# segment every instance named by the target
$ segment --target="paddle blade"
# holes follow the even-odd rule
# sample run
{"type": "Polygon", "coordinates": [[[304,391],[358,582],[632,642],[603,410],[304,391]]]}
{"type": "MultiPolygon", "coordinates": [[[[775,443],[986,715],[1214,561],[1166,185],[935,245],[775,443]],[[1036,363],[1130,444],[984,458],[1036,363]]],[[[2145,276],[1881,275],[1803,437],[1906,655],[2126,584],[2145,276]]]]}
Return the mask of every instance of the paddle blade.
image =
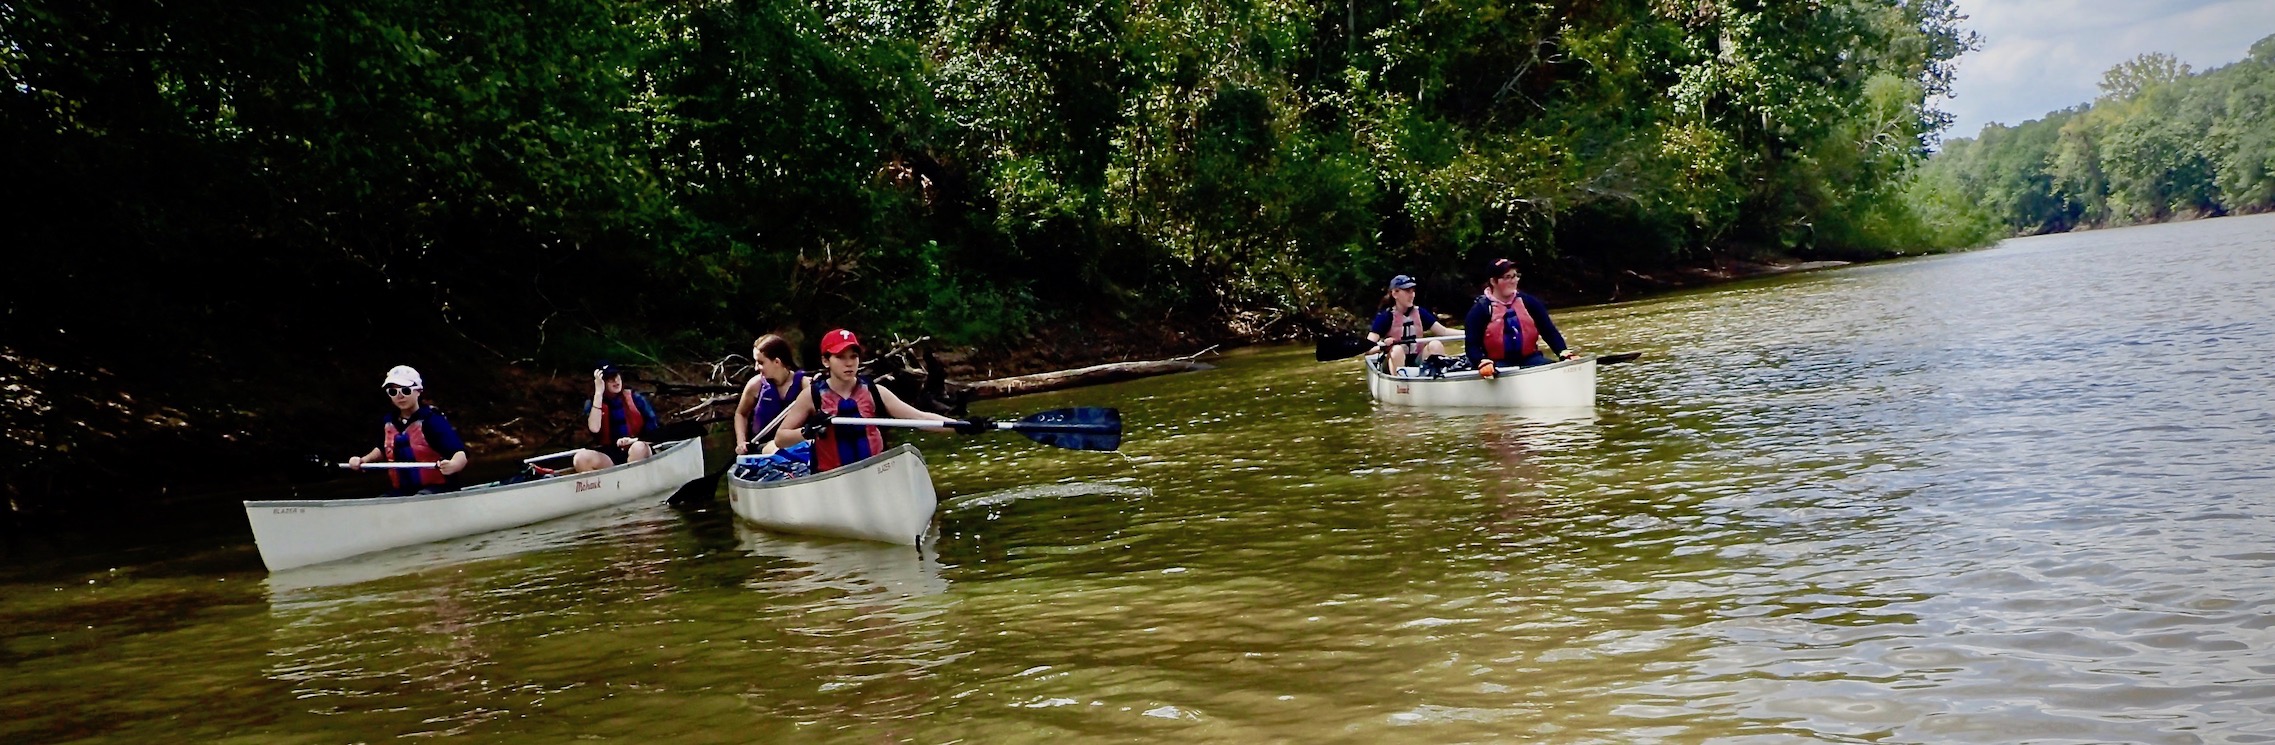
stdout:
{"type": "Polygon", "coordinates": [[[1118,410],[1109,408],[1078,407],[1040,412],[1000,426],[1019,432],[1035,442],[1060,448],[1096,451],[1116,451],[1121,443],[1122,425],[1118,410]]]}
{"type": "Polygon", "coordinates": [[[1323,335],[1318,338],[1315,353],[1315,359],[1320,362],[1326,362],[1347,359],[1364,354],[1375,348],[1376,344],[1362,337],[1343,335],[1323,335]]]}
{"type": "Polygon", "coordinates": [[[1643,354],[1640,352],[1629,352],[1602,356],[1597,358],[1598,365],[1605,365],[1629,362],[1639,358],[1643,354]]]}

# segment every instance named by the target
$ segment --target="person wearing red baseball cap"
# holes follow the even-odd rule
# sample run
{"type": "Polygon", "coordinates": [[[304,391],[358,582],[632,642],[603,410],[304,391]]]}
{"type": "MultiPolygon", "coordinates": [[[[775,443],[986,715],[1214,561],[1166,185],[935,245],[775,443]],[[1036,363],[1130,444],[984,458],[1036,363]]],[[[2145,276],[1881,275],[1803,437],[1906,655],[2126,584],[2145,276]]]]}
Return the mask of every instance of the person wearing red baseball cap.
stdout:
{"type": "Polygon", "coordinates": [[[884,451],[881,429],[874,426],[832,426],[831,419],[840,416],[874,418],[881,416],[942,422],[942,428],[972,435],[994,429],[992,420],[974,416],[961,422],[908,405],[890,390],[877,386],[869,378],[858,374],[863,349],[855,333],[845,329],[832,329],[822,337],[819,346],[827,376],[810,382],[806,395],[798,397],[784,413],[774,441],[778,448],[787,448],[803,441],[812,441],[813,471],[818,473],[863,460],[884,451]]]}

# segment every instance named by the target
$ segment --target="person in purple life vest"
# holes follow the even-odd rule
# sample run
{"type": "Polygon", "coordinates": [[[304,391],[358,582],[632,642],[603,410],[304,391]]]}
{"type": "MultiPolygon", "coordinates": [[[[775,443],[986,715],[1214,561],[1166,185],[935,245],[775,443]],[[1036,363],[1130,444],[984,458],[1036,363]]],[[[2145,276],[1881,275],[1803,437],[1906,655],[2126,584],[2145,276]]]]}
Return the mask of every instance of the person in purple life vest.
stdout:
{"type": "MultiPolygon", "coordinates": [[[[890,390],[875,385],[871,380],[858,374],[862,350],[858,338],[846,329],[829,330],[819,344],[827,376],[810,380],[806,395],[797,397],[787,409],[774,441],[778,447],[786,448],[803,441],[812,441],[813,472],[819,473],[874,456],[885,449],[880,428],[873,426],[834,426],[830,421],[836,417],[889,418],[938,421],[944,423],[957,421],[908,405],[890,390]]],[[[942,427],[966,434],[976,434],[994,429],[992,421],[984,417],[970,417],[962,422],[942,427]]]]}
{"type": "Polygon", "coordinates": [[[807,373],[795,368],[790,343],[778,336],[769,333],[754,341],[752,355],[757,373],[743,387],[734,418],[735,452],[739,455],[749,454],[755,449],[764,454],[775,450],[771,438],[762,446],[750,444],[750,440],[761,432],[789,407],[790,403],[802,394],[807,384],[807,373]]]}
{"type": "Polygon", "coordinates": [[[1484,377],[1492,377],[1499,368],[1528,367],[1549,364],[1557,358],[1572,359],[1577,353],[1566,348],[1565,341],[1551,320],[1544,304],[1536,298],[1518,290],[1520,272],[1515,262],[1504,258],[1492,262],[1484,291],[1465,318],[1465,355],[1484,377]]]}
{"type": "Polygon", "coordinates": [[[386,372],[382,390],[395,408],[383,421],[381,444],[366,455],[349,458],[348,465],[359,472],[365,463],[398,462],[435,463],[436,467],[413,469],[387,469],[390,487],[385,496],[405,496],[443,492],[457,488],[453,476],[466,468],[469,457],[464,442],[440,411],[422,403],[423,379],[415,369],[408,366],[397,366],[386,372]]]}
{"type": "Polygon", "coordinates": [[[1452,335],[1454,331],[1444,326],[1432,311],[1415,303],[1417,281],[1407,275],[1397,275],[1391,279],[1388,291],[1383,301],[1383,308],[1373,320],[1368,339],[1378,343],[1377,350],[1387,350],[1385,370],[1394,374],[1411,361],[1427,356],[1445,355],[1442,341],[1415,342],[1419,338],[1425,336],[1452,335]]]}
{"type": "Polygon", "coordinates": [[[625,387],[620,370],[605,360],[598,363],[594,372],[594,395],[585,405],[586,428],[594,443],[573,456],[574,471],[579,472],[593,471],[647,458],[653,453],[652,444],[647,441],[660,425],[659,418],[646,397],[625,387]]]}

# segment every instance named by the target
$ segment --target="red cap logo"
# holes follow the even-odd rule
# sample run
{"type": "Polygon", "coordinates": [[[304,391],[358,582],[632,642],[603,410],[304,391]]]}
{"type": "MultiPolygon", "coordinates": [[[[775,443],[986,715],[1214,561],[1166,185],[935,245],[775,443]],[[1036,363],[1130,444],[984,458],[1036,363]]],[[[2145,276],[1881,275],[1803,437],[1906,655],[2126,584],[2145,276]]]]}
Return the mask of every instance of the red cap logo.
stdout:
{"type": "Polygon", "coordinates": [[[820,345],[821,350],[824,354],[833,355],[837,354],[848,348],[857,348],[861,346],[857,337],[849,330],[837,329],[829,332],[825,335],[820,345]]]}

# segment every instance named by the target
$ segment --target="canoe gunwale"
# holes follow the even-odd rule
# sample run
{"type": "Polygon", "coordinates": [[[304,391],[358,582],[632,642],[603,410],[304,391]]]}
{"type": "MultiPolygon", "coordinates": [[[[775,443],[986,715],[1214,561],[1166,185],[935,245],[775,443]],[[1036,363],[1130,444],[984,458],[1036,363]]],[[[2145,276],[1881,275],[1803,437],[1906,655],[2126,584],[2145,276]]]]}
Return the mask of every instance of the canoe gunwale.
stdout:
{"type": "Polygon", "coordinates": [[[446,492],[392,497],[371,497],[304,500],[248,500],[243,503],[246,508],[359,506],[376,506],[434,501],[551,486],[564,482],[609,475],[628,469],[650,465],[669,452],[692,443],[699,447],[699,440],[691,439],[661,443],[650,458],[616,465],[593,471],[555,476],[510,484],[486,483],[446,492]]]}

